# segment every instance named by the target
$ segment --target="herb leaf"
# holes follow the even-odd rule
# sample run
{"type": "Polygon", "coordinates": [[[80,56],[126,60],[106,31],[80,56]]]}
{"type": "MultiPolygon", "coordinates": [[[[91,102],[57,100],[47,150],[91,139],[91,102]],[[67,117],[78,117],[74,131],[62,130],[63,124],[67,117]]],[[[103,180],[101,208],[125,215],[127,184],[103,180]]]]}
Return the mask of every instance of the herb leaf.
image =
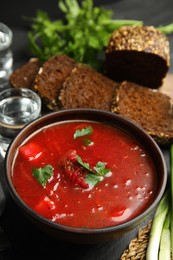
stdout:
{"type": "Polygon", "coordinates": [[[105,168],[105,163],[99,161],[94,168],[95,170],[94,172],[90,167],[88,163],[83,162],[83,161],[80,156],[76,155],[77,160],[79,164],[85,168],[88,172],[85,177],[85,180],[89,185],[94,186],[99,182],[103,180],[103,176],[107,173],[111,171],[110,170],[105,168]]]}
{"type": "Polygon", "coordinates": [[[93,142],[91,140],[87,139],[85,139],[84,142],[86,146],[88,146],[92,144],[93,142]]]}
{"type": "Polygon", "coordinates": [[[111,171],[109,170],[111,169],[106,169],[105,166],[106,164],[102,162],[99,161],[94,168],[98,174],[102,176],[111,171]]]}
{"type": "Polygon", "coordinates": [[[89,126],[85,128],[84,128],[81,130],[77,129],[74,134],[74,138],[82,137],[83,136],[92,134],[93,130],[94,129],[90,126],[89,126]]]}
{"type": "Polygon", "coordinates": [[[48,180],[53,174],[53,167],[51,165],[47,165],[42,168],[33,168],[33,175],[43,187],[46,187],[46,185],[48,181],[48,180]]]}
{"type": "Polygon", "coordinates": [[[98,183],[103,180],[103,177],[97,175],[92,173],[90,173],[85,176],[85,180],[89,185],[93,187],[94,186],[98,183]]]}
{"type": "Polygon", "coordinates": [[[94,173],[90,167],[88,163],[83,162],[82,158],[80,156],[76,155],[77,160],[80,165],[82,166],[88,171],[92,173],[94,173]]]}

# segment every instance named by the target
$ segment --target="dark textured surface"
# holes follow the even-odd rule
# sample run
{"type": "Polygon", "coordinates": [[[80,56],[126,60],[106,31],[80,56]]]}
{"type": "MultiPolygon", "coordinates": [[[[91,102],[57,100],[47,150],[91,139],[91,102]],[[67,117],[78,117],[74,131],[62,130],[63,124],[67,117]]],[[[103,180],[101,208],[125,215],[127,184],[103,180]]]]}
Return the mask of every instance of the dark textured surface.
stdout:
{"type": "MultiPolygon", "coordinates": [[[[128,247],[130,240],[136,236],[138,229],[135,229],[126,236],[103,244],[86,246],[82,245],[74,245],[61,242],[48,237],[33,226],[31,224],[21,213],[12,200],[7,190],[4,178],[3,161],[1,161],[0,168],[0,178],[7,198],[5,210],[0,219],[0,223],[10,241],[12,246],[5,251],[0,252],[0,260],[22,259],[58,259],[103,260],[118,260],[124,250],[128,247]]],[[[13,46],[14,58],[14,67],[16,67],[28,60],[29,55],[27,49],[27,35],[28,29],[23,21],[22,16],[33,16],[38,8],[49,12],[53,19],[57,13],[57,0],[51,0],[47,1],[39,0],[28,0],[24,1],[18,0],[3,0],[1,4],[0,15],[0,20],[8,25],[12,28],[14,36],[13,46]]],[[[105,7],[114,11],[114,18],[119,19],[131,19],[142,20],[147,25],[155,25],[153,26],[165,25],[173,22],[173,0],[147,0],[143,1],[139,0],[119,0],[115,1],[103,0],[105,1],[94,0],[95,4],[100,5],[104,5],[105,7]]],[[[173,46],[173,35],[169,36],[171,51],[171,65],[170,72],[173,72],[173,54],[172,50],[173,46]]],[[[169,173],[169,153],[168,149],[163,151],[168,169],[169,173]]],[[[140,227],[144,226],[148,221],[148,219],[140,225],[140,227]]]]}

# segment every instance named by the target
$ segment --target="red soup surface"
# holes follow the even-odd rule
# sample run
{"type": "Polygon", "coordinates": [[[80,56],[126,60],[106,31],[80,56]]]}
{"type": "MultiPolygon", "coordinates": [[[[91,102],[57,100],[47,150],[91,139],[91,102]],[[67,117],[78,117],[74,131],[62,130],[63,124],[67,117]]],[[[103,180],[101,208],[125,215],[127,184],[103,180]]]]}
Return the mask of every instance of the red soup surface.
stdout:
{"type": "Polygon", "coordinates": [[[117,225],[133,218],[143,211],[148,207],[154,198],[157,185],[157,181],[155,168],[149,155],[145,149],[139,144],[137,140],[121,130],[101,123],[86,121],[66,121],[64,122],[51,125],[42,129],[28,138],[26,142],[21,145],[16,156],[13,167],[13,174],[12,179],[15,187],[18,193],[26,204],[41,215],[50,220],[68,226],[82,228],[99,228],[117,225]]]}

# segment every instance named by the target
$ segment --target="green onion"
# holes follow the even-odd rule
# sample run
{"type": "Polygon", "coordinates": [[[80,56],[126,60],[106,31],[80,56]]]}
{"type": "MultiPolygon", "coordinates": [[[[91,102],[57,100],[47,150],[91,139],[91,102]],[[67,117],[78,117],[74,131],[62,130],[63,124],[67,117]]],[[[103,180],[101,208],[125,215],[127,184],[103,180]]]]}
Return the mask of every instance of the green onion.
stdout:
{"type": "Polygon", "coordinates": [[[157,208],[154,216],[153,221],[149,238],[148,246],[146,254],[146,260],[167,260],[171,259],[171,255],[173,255],[173,143],[170,148],[170,187],[167,187],[167,188],[157,208]]]}
{"type": "Polygon", "coordinates": [[[157,207],[156,210],[153,220],[153,221],[149,238],[148,248],[147,249],[146,256],[146,260],[157,260],[158,258],[160,245],[160,241],[163,228],[166,217],[168,212],[169,206],[169,191],[167,190],[164,194],[157,207]]]}
{"type": "Polygon", "coordinates": [[[161,236],[160,244],[159,259],[160,260],[165,259],[163,260],[167,259],[170,259],[171,251],[171,234],[170,230],[171,214],[171,210],[169,209],[168,213],[165,220],[161,236]]]}
{"type": "Polygon", "coordinates": [[[173,23],[169,24],[165,26],[159,26],[158,28],[161,32],[165,34],[169,34],[173,33],[173,23]]]}

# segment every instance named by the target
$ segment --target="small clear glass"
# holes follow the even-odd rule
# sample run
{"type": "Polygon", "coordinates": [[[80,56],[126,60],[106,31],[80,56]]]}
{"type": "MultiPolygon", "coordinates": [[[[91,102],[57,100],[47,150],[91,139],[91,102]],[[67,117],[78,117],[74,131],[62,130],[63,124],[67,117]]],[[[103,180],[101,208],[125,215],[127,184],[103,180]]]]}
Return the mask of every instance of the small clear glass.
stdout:
{"type": "Polygon", "coordinates": [[[4,86],[4,84],[7,84],[8,80],[9,77],[12,72],[13,64],[13,56],[11,48],[13,36],[12,30],[6,25],[4,23],[0,23],[0,87],[4,86]]]}
{"type": "Polygon", "coordinates": [[[39,96],[33,91],[29,89],[23,88],[9,88],[0,92],[0,155],[4,158],[8,147],[11,141],[20,131],[25,125],[32,121],[40,116],[41,112],[41,100],[39,96]]]}

